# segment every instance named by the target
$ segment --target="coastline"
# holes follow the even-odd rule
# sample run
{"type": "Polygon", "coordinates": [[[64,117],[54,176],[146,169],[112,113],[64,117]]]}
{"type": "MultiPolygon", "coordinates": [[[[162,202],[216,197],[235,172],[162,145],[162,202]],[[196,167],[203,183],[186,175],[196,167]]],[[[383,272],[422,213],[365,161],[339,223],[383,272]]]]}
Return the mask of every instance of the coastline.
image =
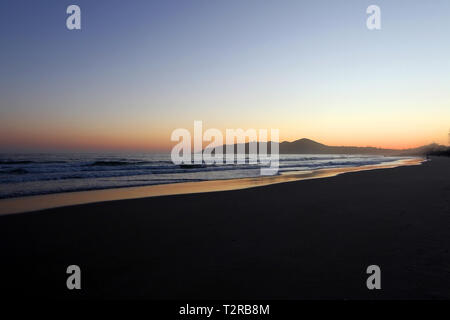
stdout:
{"type": "Polygon", "coordinates": [[[65,299],[238,299],[371,299],[450,299],[449,253],[450,241],[450,158],[434,157],[419,166],[401,166],[386,170],[368,170],[335,176],[326,180],[316,179],[274,184],[259,188],[113,201],[50,209],[31,213],[0,216],[0,250],[2,257],[0,272],[5,275],[0,286],[7,297],[31,297],[65,299]],[[66,267],[75,264],[82,269],[82,290],[75,292],[66,289],[66,267]],[[381,269],[381,290],[368,290],[366,267],[377,264],[381,269]]]}
{"type": "Polygon", "coordinates": [[[135,199],[151,197],[224,191],[244,189],[294,181],[334,177],[339,174],[370,170],[387,169],[401,166],[420,165],[426,160],[418,157],[412,158],[404,159],[377,165],[369,165],[339,168],[331,168],[308,171],[300,171],[286,172],[280,175],[254,178],[245,178],[191,182],[186,182],[145,186],[103,189],[84,191],[68,192],[38,195],[0,199],[0,215],[16,214],[75,205],[109,201],[135,199]]]}

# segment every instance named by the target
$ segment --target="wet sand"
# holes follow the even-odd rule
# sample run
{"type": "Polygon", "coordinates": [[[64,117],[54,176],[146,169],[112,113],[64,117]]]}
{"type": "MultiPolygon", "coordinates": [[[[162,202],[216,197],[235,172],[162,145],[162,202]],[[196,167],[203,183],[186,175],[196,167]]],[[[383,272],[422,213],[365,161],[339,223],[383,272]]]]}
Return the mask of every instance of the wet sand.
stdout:
{"type": "Polygon", "coordinates": [[[6,297],[22,296],[68,298],[223,299],[450,299],[450,159],[437,157],[421,165],[346,173],[324,179],[310,179],[228,191],[175,195],[103,202],[51,209],[30,213],[0,216],[1,292],[6,297]],[[66,267],[72,264],[80,265],[82,272],[82,291],[66,290],[66,267]],[[366,267],[373,264],[381,266],[381,290],[369,291],[366,287],[366,267]]]}

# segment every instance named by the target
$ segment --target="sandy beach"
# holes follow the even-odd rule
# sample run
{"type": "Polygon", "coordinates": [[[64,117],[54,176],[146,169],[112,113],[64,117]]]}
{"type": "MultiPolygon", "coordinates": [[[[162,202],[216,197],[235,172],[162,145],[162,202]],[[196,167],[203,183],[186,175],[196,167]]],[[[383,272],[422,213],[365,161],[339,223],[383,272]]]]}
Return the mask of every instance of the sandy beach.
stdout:
{"type": "Polygon", "coordinates": [[[0,243],[2,280],[0,286],[3,295],[63,298],[138,298],[161,299],[450,299],[450,158],[435,157],[421,165],[352,172],[326,178],[280,183],[246,189],[111,201],[50,209],[29,213],[0,216],[0,243]],[[66,287],[66,267],[73,264],[79,265],[82,271],[82,291],[69,291],[66,287]],[[366,267],[373,264],[380,265],[382,290],[369,291],[366,286],[366,267]]]}

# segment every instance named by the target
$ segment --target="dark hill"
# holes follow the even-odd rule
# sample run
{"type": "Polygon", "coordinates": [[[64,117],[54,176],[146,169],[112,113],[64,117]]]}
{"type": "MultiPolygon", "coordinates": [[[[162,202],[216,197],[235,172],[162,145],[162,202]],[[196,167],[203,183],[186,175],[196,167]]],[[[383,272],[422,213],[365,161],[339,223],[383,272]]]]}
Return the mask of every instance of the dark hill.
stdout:
{"type": "MultiPolygon", "coordinates": [[[[285,141],[279,144],[279,153],[282,154],[350,154],[373,155],[400,156],[413,156],[418,155],[422,156],[434,152],[439,152],[447,149],[446,147],[438,144],[430,144],[416,148],[404,149],[387,149],[371,147],[339,146],[330,146],[305,138],[300,139],[292,142],[285,141]]],[[[249,153],[249,143],[244,144],[245,153],[249,153]]],[[[270,147],[271,143],[269,142],[267,146],[268,153],[270,153],[270,147]]],[[[234,146],[234,152],[237,153],[237,143],[234,146]]],[[[266,143],[259,143],[260,148],[266,143]]],[[[223,152],[225,152],[225,144],[224,147],[223,152]]]]}

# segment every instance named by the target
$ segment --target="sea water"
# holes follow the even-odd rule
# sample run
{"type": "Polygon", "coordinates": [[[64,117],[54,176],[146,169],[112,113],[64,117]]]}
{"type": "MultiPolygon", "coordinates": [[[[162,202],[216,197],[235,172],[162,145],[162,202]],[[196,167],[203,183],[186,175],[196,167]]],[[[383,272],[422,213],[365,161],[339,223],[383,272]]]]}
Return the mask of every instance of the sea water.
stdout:
{"type": "MultiPolygon", "coordinates": [[[[7,198],[31,195],[100,189],[200,181],[254,177],[260,176],[260,165],[246,164],[228,164],[191,168],[183,168],[172,163],[170,154],[130,153],[63,153],[59,154],[0,154],[0,198],[7,198]]],[[[356,167],[366,165],[376,165],[399,160],[405,157],[395,157],[352,155],[302,155],[280,155],[279,170],[278,174],[289,171],[308,171],[326,168],[356,167]]]]}

